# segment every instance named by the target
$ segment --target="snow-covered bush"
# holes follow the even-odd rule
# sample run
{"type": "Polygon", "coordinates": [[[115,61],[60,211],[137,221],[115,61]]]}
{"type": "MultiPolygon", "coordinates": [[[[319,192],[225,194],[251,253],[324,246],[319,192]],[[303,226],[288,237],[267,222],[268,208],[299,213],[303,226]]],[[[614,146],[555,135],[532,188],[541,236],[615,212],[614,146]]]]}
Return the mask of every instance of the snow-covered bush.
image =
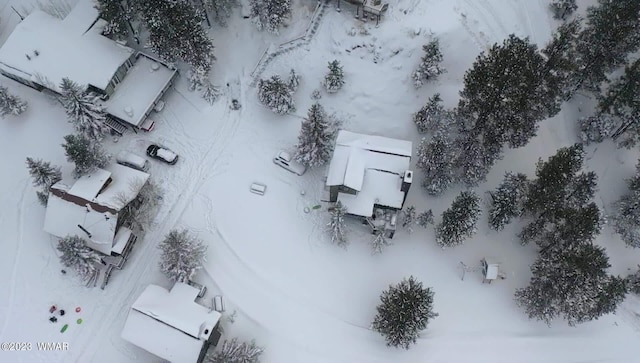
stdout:
{"type": "Polygon", "coordinates": [[[377,314],[372,324],[371,328],[384,336],[388,346],[399,347],[407,349],[420,337],[420,332],[426,329],[428,323],[439,315],[433,311],[434,293],[430,288],[424,288],[421,282],[411,276],[395,286],[391,285],[388,290],[383,291],[380,297],[381,302],[377,307],[377,314]]]}
{"type": "Polygon", "coordinates": [[[323,107],[320,104],[316,103],[311,106],[308,112],[307,118],[303,119],[298,140],[296,156],[296,160],[309,167],[314,167],[323,165],[331,159],[332,143],[332,127],[323,107]]]}
{"type": "Polygon", "coordinates": [[[301,79],[300,75],[296,73],[293,67],[290,71],[288,83],[290,88],[292,92],[296,92],[299,86],[301,79]]]}
{"type": "Polygon", "coordinates": [[[577,8],[576,0],[554,0],[549,6],[552,12],[555,19],[565,20],[569,16],[574,12],[577,8]]]}
{"type": "Polygon", "coordinates": [[[480,204],[480,198],[473,192],[463,191],[454,200],[450,208],[443,212],[442,216],[442,220],[436,227],[436,240],[439,245],[443,247],[449,247],[462,244],[464,240],[475,234],[477,222],[481,213],[480,204]]]}
{"type": "Polygon", "coordinates": [[[373,237],[371,241],[372,254],[377,254],[382,253],[385,247],[389,246],[393,243],[386,237],[383,229],[375,229],[373,232],[373,237]]]}
{"type": "Polygon", "coordinates": [[[443,56],[440,50],[439,41],[436,37],[423,47],[425,54],[421,59],[421,63],[417,67],[412,76],[416,88],[421,87],[425,81],[429,81],[434,79],[441,74],[445,72],[444,68],[439,65],[443,61],[443,56]]]}
{"type": "Polygon", "coordinates": [[[442,100],[439,93],[435,93],[427,102],[426,105],[413,115],[413,120],[417,127],[419,133],[434,132],[441,130],[444,131],[448,125],[452,122],[452,117],[450,111],[445,110],[442,104],[442,100]]]}
{"type": "Polygon", "coordinates": [[[64,149],[67,160],[75,164],[75,176],[78,177],[92,172],[107,165],[110,160],[110,155],[106,153],[98,142],[93,141],[82,134],[75,135],[68,135],[64,137],[65,143],[62,145],[64,149]]]}
{"type": "Polygon", "coordinates": [[[579,127],[579,134],[581,141],[587,145],[593,142],[598,143],[603,141],[613,133],[616,127],[616,122],[612,116],[605,114],[597,114],[597,115],[578,119],[579,127]]]}
{"type": "Polygon", "coordinates": [[[212,106],[219,97],[221,93],[218,87],[209,82],[207,82],[202,88],[201,97],[212,106]]]}
{"type": "Polygon", "coordinates": [[[343,69],[338,60],[332,60],[328,65],[329,72],[325,77],[323,83],[325,88],[328,93],[335,93],[342,88],[345,82],[344,79],[343,69]]]}
{"type": "Polygon", "coordinates": [[[404,210],[402,214],[403,218],[402,223],[402,227],[406,229],[409,233],[413,233],[413,226],[416,221],[416,210],[414,206],[409,206],[404,210]]]}
{"type": "Polygon", "coordinates": [[[230,340],[225,340],[217,351],[207,354],[205,361],[207,363],[259,363],[259,356],[264,352],[264,348],[257,346],[254,341],[248,342],[240,342],[237,337],[230,340]]]}
{"type": "Polygon", "coordinates": [[[138,230],[145,231],[149,228],[156,214],[161,198],[159,186],[149,179],[144,185],[140,186],[139,182],[134,182],[129,185],[131,190],[137,192],[137,197],[132,201],[127,204],[128,198],[124,192],[115,196],[115,199],[124,206],[119,213],[123,219],[132,224],[133,228],[138,230]]]}
{"type": "Polygon", "coordinates": [[[291,17],[291,0],[250,0],[250,16],[260,31],[265,30],[276,35],[279,34],[279,28],[284,25],[284,22],[291,17]]]}
{"type": "Polygon", "coordinates": [[[80,277],[85,282],[90,281],[98,272],[97,265],[101,263],[101,257],[99,253],[87,246],[85,240],[78,236],[68,236],[58,241],[57,250],[61,252],[60,260],[64,266],[72,268],[80,277]]]}
{"type": "Polygon", "coordinates": [[[258,89],[258,98],[260,102],[274,112],[280,114],[286,114],[295,111],[295,104],[293,98],[293,93],[288,84],[283,81],[277,74],[268,79],[264,80],[263,79],[259,80],[258,89]]]}
{"type": "Polygon", "coordinates": [[[321,99],[322,97],[321,93],[319,89],[314,89],[312,93],[310,97],[311,97],[311,99],[316,101],[321,99]]]}
{"type": "Polygon", "coordinates": [[[33,185],[36,187],[41,187],[43,191],[36,191],[38,199],[43,206],[47,206],[49,190],[51,186],[61,180],[62,178],[60,167],[51,165],[50,163],[39,159],[37,161],[27,156],[26,162],[29,173],[33,179],[33,185]]]}
{"type": "Polygon", "coordinates": [[[27,103],[19,98],[19,97],[9,93],[7,88],[3,86],[0,86],[0,116],[4,117],[8,115],[18,116],[24,112],[27,108],[27,103]]]}
{"type": "Polygon", "coordinates": [[[430,225],[434,225],[434,216],[433,211],[430,209],[424,212],[420,213],[417,217],[417,224],[424,228],[426,228],[430,225]]]}
{"type": "Polygon", "coordinates": [[[344,218],[346,213],[346,209],[339,200],[330,212],[330,220],[328,224],[327,223],[328,229],[331,235],[331,242],[337,245],[342,247],[346,247],[348,243],[346,236],[346,226],[344,218]]]}
{"type": "Polygon", "coordinates": [[[64,78],[59,86],[60,92],[59,100],[63,106],[67,115],[69,121],[78,132],[93,140],[101,140],[104,134],[109,131],[109,127],[105,124],[106,114],[99,102],[99,95],[88,91],[86,87],[81,86],[67,78],[64,78]]]}
{"type": "Polygon", "coordinates": [[[512,218],[520,216],[523,210],[523,204],[527,195],[529,182],[526,175],[520,173],[516,174],[507,171],[502,182],[495,191],[491,192],[491,206],[489,209],[489,216],[488,220],[490,228],[499,231],[503,229],[506,224],[510,223],[512,218]]]}
{"type": "Polygon", "coordinates": [[[442,132],[436,132],[431,140],[423,139],[417,150],[417,167],[424,171],[424,177],[422,185],[430,195],[438,195],[448,189],[450,185],[456,181],[456,171],[452,163],[458,153],[452,144],[448,133],[442,132]]]}
{"type": "Polygon", "coordinates": [[[186,283],[192,278],[196,271],[200,269],[206,257],[206,252],[207,248],[200,239],[193,236],[186,230],[179,231],[173,229],[158,246],[162,251],[161,255],[160,268],[163,273],[172,281],[186,283]]]}

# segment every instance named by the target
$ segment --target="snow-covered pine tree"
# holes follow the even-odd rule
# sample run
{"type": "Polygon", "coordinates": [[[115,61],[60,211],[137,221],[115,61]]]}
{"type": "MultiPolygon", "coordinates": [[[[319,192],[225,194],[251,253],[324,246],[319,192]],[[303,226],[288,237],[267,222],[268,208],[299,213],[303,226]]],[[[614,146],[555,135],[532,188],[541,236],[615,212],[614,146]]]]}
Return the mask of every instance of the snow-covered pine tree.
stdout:
{"type": "Polygon", "coordinates": [[[627,285],[629,292],[631,292],[635,294],[640,295],[640,269],[634,273],[629,275],[626,279],[627,285]]]}
{"type": "Polygon", "coordinates": [[[339,200],[330,212],[330,220],[327,226],[329,231],[331,235],[331,242],[341,247],[346,247],[348,243],[346,236],[346,225],[344,220],[346,213],[346,209],[339,200]]]}
{"type": "Polygon", "coordinates": [[[46,162],[40,159],[34,159],[30,157],[27,157],[26,160],[27,167],[30,175],[33,179],[33,185],[36,187],[41,187],[44,189],[48,190],[49,187],[62,179],[62,175],[61,170],[59,166],[52,166],[50,162],[46,162]]]}
{"type": "Polygon", "coordinates": [[[386,237],[383,229],[375,229],[373,232],[373,237],[371,241],[372,254],[379,254],[388,246],[392,244],[390,240],[386,237]]]}
{"type": "Polygon", "coordinates": [[[293,94],[288,84],[283,81],[278,75],[274,75],[269,79],[260,79],[258,85],[258,98],[261,103],[276,113],[281,114],[286,114],[295,111],[295,104],[293,98],[292,99],[293,94]]]}
{"type": "Polygon", "coordinates": [[[515,174],[507,171],[502,182],[495,191],[491,192],[491,206],[489,210],[489,216],[488,220],[490,228],[499,231],[503,229],[506,224],[510,223],[512,218],[520,216],[522,212],[524,201],[527,195],[527,190],[529,183],[526,175],[521,173],[515,174]]]}
{"type": "Polygon", "coordinates": [[[250,14],[259,31],[265,30],[277,35],[281,26],[283,26],[285,21],[291,17],[291,0],[250,0],[250,14]]]}
{"type": "Polygon", "coordinates": [[[312,100],[316,101],[321,99],[322,97],[321,93],[319,89],[314,89],[312,92],[311,96],[310,96],[312,100]]]}
{"type": "Polygon", "coordinates": [[[445,129],[454,121],[450,111],[445,110],[442,104],[442,100],[438,92],[428,99],[426,104],[417,112],[413,116],[413,120],[417,127],[419,133],[434,132],[445,129]]]}
{"type": "Polygon", "coordinates": [[[8,115],[18,116],[19,115],[26,111],[27,107],[28,106],[26,102],[21,100],[18,96],[9,93],[7,88],[3,86],[0,86],[0,116],[4,117],[8,115]]]}
{"type": "Polygon", "coordinates": [[[342,88],[345,82],[344,77],[343,68],[338,60],[332,60],[328,65],[329,72],[325,77],[323,83],[325,88],[328,93],[335,93],[342,88]]]}
{"type": "Polygon", "coordinates": [[[291,90],[291,92],[296,92],[299,86],[301,78],[299,74],[297,74],[293,68],[290,71],[288,83],[291,90]]]}
{"type": "Polygon", "coordinates": [[[207,354],[205,361],[207,363],[259,363],[259,356],[264,352],[264,348],[257,346],[254,341],[248,342],[240,342],[237,337],[230,340],[225,340],[217,351],[207,354]]]}
{"type": "Polygon", "coordinates": [[[97,94],[90,92],[84,87],[82,87],[68,78],[63,78],[59,86],[60,92],[59,100],[65,109],[69,122],[73,124],[75,129],[80,133],[93,140],[100,141],[105,133],[109,131],[109,127],[105,123],[106,115],[102,107],[99,103],[99,97],[97,94]]]}
{"type": "Polygon", "coordinates": [[[443,59],[439,44],[439,39],[435,38],[425,45],[423,45],[424,56],[421,59],[421,61],[417,68],[412,75],[415,87],[420,88],[424,83],[436,79],[441,74],[445,72],[445,69],[440,64],[443,59]]]}
{"type": "Polygon", "coordinates": [[[554,0],[549,6],[552,12],[555,19],[564,20],[572,14],[577,8],[576,0],[554,0]]]}
{"type": "Polygon", "coordinates": [[[424,228],[426,228],[430,225],[434,225],[434,216],[433,211],[430,209],[424,212],[420,213],[417,218],[417,224],[424,228]]]}
{"type": "Polygon", "coordinates": [[[442,220],[436,227],[436,242],[443,247],[450,247],[462,244],[464,240],[475,234],[477,222],[481,213],[479,196],[473,192],[469,191],[463,191],[454,200],[450,208],[444,211],[442,215],[442,220]]]}
{"type": "Polygon", "coordinates": [[[456,139],[451,149],[455,150],[452,161],[448,161],[453,164],[451,167],[455,172],[454,180],[458,180],[464,183],[468,187],[475,187],[486,180],[486,177],[495,161],[502,157],[502,149],[501,145],[491,142],[483,144],[479,139],[463,136],[456,139]]]}
{"type": "Polygon", "coordinates": [[[599,107],[601,112],[606,113],[621,120],[619,127],[614,131],[612,131],[612,136],[616,139],[622,136],[619,146],[627,148],[631,148],[637,145],[640,141],[640,123],[638,115],[640,115],[640,87],[640,58],[625,67],[624,73],[621,77],[610,84],[605,95],[599,96],[599,107]]]}
{"type": "Polygon", "coordinates": [[[579,136],[582,142],[586,145],[593,143],[599,143],[611,136],[615,129],[616,123],[614,119],[610,115],[599,113],[593,116],[581,118],[578,120],[579,128],[579,136]]]}
{"type": "Polygon", "coordinates": [[[634,176],[627,181],[629,188],[629,192],[624,195],[614,203],[614,211],[611,217],[613,229],[616,233],[620,234],[621,238],[628,246],[640,248],[640,161],[636,167],[636,172],[634,176]]]}
{"type": "Polygon", "coordinates": [[[217,87],[210,82],[207,82],[203,85],[202,90],[202,97],[205,101],[211,105],[213,105],[215,102],[219,97],[221,93],[218,87],[217,87]]]}
{"type": "Polygon", "coordinates": [[[430,140],[423,138],[417,152],[417,167],[424,171],[425,175],[423,180],[422,185],[430,195],[439,195],[450,187],[456,180],[455,170],[452,161],[457,157],[457,151],[452,144],[448,133],[438,130],[430,140]]]}
{"type": "Polygon", "coordinates": [[[48,203],[48,196],[49,196],[48,192],[40,191],[36,191],[37,198],[39,202],[41,205],[46,207],[48,203]]]}
{"type": "Polygon", "coordinates": [[[543,73],[546,75],[547,91],[555,97],[556,104],[560,107],[561,103],[570,99],[573,95],[577,87],[575,83],[576,78],[575,74],[578,70],[579,65],[578,60],[579,56],[577,50],[578,39],[582,23],[580,17],[569,22],[561,24],[552,35],[552,40],[540,51],[545,59],[546,57],[545,66],[547,72],[543,73]]]}
{"type": "Polygon", "coordinates": [[[640,47],[640,18],[638,14],[640,10],[640,2],[636,0],[598,0],[598,6],[587,7],[587,15],[585,29],[580,33],[578,48],[580,69],[575,74],[577,87],[581,87],[595,92],[599,92],[603,83],[608,81],[606,74],[625,64],[628,55],[637,51],[640,47]]]}
{"type": "Polygon", "coordinates": [[[533,276],[529,285],[525,288],[517,289],[515,294],[516,302],[524,308],[530,319],[542,320],[548,324],[557,317],[564,318],[570,326],[596,319],[606,314],[613,313],[626,295],[626,285],[624,279],[606,274],[610,266],[607,255],[602,247],[588,243],[564,247],[541,253],[531,268],[533,276]]]}
{"type": "Polygon", "coordinates": [[[131,30],[129,23],[133,18],[134,14],[133,9],[128,6],[128,2],[124,2],[121,0],[97,0],[97,8],[99,12],[100,19],[104,19],[107,23],[104,29],[104,34],[113,36],[119,39],[126,39],[131,30]]]}
{"type": "Polygon", "coordinates": [[[431,288],[425,287],[412,276],[394,286],[390,285],[388,290],[383,291],[380,297],[381,302],[377,307],[377,314],[372,324],[371,328],[384,336],[388,346],[399,347],[407,349],[420,337],[420,332],[426,329],[429,322],[439,315],[433,311],[434,293],[431,288]]]}
{"type": "Polygon", "coordinates": [[[227,25],[227,19],[232,15],[233,9],[240,6],[239,0],[202,0],[202,3],[206,10],[214,14],[214,20],[218,22],[220,25],[225,26],[227,25]]]}
{"type": "Polygon", "coordinates": [[[311,107],[308,112],[307,118],[303,119],[298,140],[296,156],[296,160],[310,167],[315,167],[323,165],[331,159],[332,143],[332,133],[328,118],[323,108],[319,103],[315,103],[311,107]]]}
{"type": "Polygon", "coordinates": [[[417,218],[416,215],[416,210],[414,206],[409,206],[405,210],[404,209],[402,214],[403,218],[402,223],[402,227],[406,229],[409,233],[413,233],[413,227],[415,223],[417,218]]]}
{"type": "Polygon", "coordinates": [[[64,136],[65,143],[62,145],[64,149],[67,160],[75,164],[75,169],[74,171],[76,178],[92,172],[107,165],[110,160],[110,155],[105,152],[100,144],[100,143],[94,141],[81,134],[64,136]]]}
{"type": "Polygon", "coordinates": [[[162,251],[161,256],[160,267],[161,271],[172,281],[186,283],[192,278],[196,271],[202,267],[202,263],[206,258],[206,252],[207,248],[202,241],[193,236],[186,230],[179,231],[173,229],[158,246],[162,251]]]}
{"type": "Polygon", "coordinates": [[[97,265],[101,263],[101,256],[99,253],[87,246],[85,240],[78,236],[68,236],[58,241],[57,250],[62,253],[60,257],[61,262],[64,266],[72,268],[80,277],[85,282],[89,280],[98,273],[97,265]]]}

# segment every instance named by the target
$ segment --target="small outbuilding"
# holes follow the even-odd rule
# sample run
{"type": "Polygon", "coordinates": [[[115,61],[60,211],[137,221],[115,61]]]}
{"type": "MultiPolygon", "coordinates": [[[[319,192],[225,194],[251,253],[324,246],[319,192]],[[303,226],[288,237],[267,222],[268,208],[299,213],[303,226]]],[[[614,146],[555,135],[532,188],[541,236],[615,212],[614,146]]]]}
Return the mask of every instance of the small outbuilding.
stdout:
{"type": "Polygon", "coordinates": [[[500,269],[500,263],[495,259],[490,257],[486,257],[481,260],[482,271],[483,277],[483,283],[487,282],[490,284],[494,280],[501,276],[500,269]]]}

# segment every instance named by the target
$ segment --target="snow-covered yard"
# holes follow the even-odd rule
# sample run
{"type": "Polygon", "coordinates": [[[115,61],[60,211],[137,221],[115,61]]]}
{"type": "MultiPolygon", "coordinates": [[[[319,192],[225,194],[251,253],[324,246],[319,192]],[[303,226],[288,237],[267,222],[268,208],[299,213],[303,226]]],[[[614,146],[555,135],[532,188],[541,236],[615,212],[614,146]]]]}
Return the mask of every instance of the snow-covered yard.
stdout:
{"type": "MultiPolygon", "coordinates": [[[[1,83],[30,103],[25,115],[0,120],[0,146],[2,161],[0,225],[4,250],[0,267],[0,341],[34,343],[31,352],[0,352],[0,362],[154,362],[158,359],[119,337],[131,305],[149,283],[170,288],[170,282],[158,271],[159,243],[170,230],[185,227],[209,244],[208,259],[196,280],[210,288],[203,302],[211,305],[211,296],[223,294],[226,304],[223,339],[237,336],[265,347],[261,362],[337,362],[633,362],[639,354],[640,299],[630,295],[615,314],[571,328],[563,320],[551,325],[529,320],[513,299],[514,289],[528,285],[535,246],[521,246],[515,235],[522,226],[515,222],[500,233],[488,229],[485,215],[479,221],[479,232],[463,246],[444,250],[437,246],[432,228],[397,232],[392,245],[378,256],[369,252],[370,230],[356,222],[350,223],[348,250],[331,245],[325,227],[328,220],[326,208],[312,209],[320,203],[326,169],[322,166],[299,177],[273,164],[272,159],[280,149],[293,150],[301,122],[312,102],[311,93],[320,87],[329,62],[337,58],[344,67],[346,84],[337,94],[322,93],[321,105],[342,120],[344,129],[413,141],[414,151],[420,140],[410,116],[438,91],[449,108],[456,104],[464,73],[482,50],[514,33],[544,46],[556,24],[543,0],[400,0],[391,4],[379,27],[353,18],[355,8],[344,2],[339,13],[331,2],[311,43],[277,57],[264,69],[263,78],[277,73],[285,77],[292,67],[303,78],[295,97],[297,112],[286,116],[276,115],[258,103],[250,75],[265,48],[302,35],[317,2],[310,0],[297,0],[292,23],[279,37],[258,32],[238,11],[224,28],[211,29],[217,59],[211,79],[226,92],[212,107],[187,90],[187,81],[181,77],[165,97],[166,104],[150,133],[129,133],[118,139],[106,138],[105,147],[112,153],[125,149],[142,156],[150,142],[166,146],[181,157],[174,167],[151,159],[150,177],[164,189],[160,209],[151,229],[137,243],[124,270],[115,272],[105,290],[85,288],[72,274],[62,274],[54,239],[43,231],[44,209],[38,202],[23,160],[29,155],[63,166],[64,177],[71,177],[72,165],[65,161],[61,138],[73,131],[61,107],[53,99],[3,77],[1,83]],[[412,274],[435,292],[435,318],[411,350],[388,348],[380,334],[369,329],[381,291],[412,274]],[[440,38],[447,73],[416,91],[411,76],[431,31],[440,38]],[[467,272],[462,281],[462,263],[475,268],[486,255],[500,259],[506,279],[483,285],[480,272],[467,272]],[[68,351],[37,351],[35,342],[70,342],[68,351]],[[53,303],[69,312],[56,323],[48,322],[48,309],[53,303]],[[268,186],[264,197],[248,191],[254,181],[268,186]],[[239,99],[241,110],[230,110],[231,98],[239,99]],[[70,328],[62,335],[59,328],[67,322],[70,328]]],[[[481,194],[496,187],[506,170],[533,174],[536,162],[577,141],[575,119],[589,110],[591,101],[577,95],[559,115],[542,123],[538,135],[524,149],[508,150],[476,192],[481,194]]],[[[606,142],[587,147],[587,169],[598,173],[599,189],[596,201],[604,210],[626,190],[624,179],[632,175],[639,155],[606,142]]],[[[596,242],[606,247],[614,274],[628,275],[640,262],[640,250],[630,250],[607,226],[596,242]]],[[[455,188],[437,198],[428,197],[419,184],[419,170],[406,203],[421,211],[432,208],[437,220],[461,189],[455,188]]],[[[6,38],[17,21],[9,6],[19,1],[11,1],[3,7],[0,41],[6,38]]]]}

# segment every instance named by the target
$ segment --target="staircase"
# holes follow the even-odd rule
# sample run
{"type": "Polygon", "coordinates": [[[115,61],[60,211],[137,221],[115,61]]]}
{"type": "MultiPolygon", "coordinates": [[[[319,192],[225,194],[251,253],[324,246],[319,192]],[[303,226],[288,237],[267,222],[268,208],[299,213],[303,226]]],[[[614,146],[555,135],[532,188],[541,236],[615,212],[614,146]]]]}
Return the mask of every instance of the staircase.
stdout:
{"type": "Polygon", "coordinates": [[[104,123],[116,133],[121,136],[122,136],[127,129],[127,127],[121,123],[109,116],[108,115],[105,119],[104,123]]]}

